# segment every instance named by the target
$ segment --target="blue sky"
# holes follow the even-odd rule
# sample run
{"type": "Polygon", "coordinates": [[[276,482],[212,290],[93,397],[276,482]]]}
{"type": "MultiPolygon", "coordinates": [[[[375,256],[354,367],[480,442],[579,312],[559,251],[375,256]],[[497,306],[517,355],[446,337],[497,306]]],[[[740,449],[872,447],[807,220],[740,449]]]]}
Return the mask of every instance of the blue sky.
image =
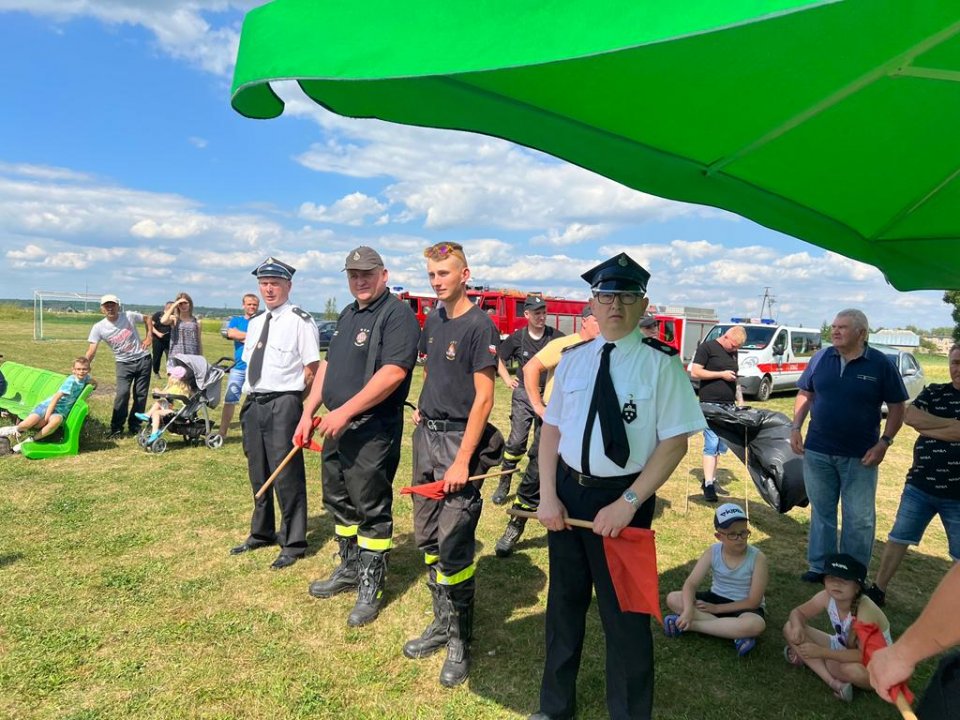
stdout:
{"type": "Polygon", "coordinates": [[[256,288],[249,270],[270,254],[297,266],[293,298],[308,309],[321,310],[331,296],[341,305],[349,300],[341,270],[345,254],[358,244],[372,244],[385,256],[393,285],[427,290],[421,249],[442,239],[464,242],[476,282],[581,297],[587,292],[579,273],[623,249],[652,271],[651,302],[716,308],[721,316],[757,314],[764,286],[771,287],[781,321],[815,326],[845,306],[863,307],[875,327],[952,325],[940,292],[901,293],[888,286],[879,271],[720,211],[649,197],[541,154],[492,138],[341,118],[314,106],[288,84],[275,87],[288,102],[284,117],[266,122],[244,119],[229,108],[229,87],[242,14],[257,2],[237,0],[0,0],[0,44],[6,57],[0,87],[0,256],[4,257],[0,297],[30,298],[35,289],[117,294],[129,302],[159,303],[184,289],[201,305],[238,306],[240,294],[256,288]]]}

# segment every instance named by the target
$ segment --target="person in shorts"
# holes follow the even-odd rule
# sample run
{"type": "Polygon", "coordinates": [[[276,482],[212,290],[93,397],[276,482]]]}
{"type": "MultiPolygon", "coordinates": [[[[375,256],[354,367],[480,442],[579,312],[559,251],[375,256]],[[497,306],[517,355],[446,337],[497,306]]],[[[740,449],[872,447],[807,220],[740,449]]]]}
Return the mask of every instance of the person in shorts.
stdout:
{"type": "Polygon", "coordinates": [[[259,307],[260,299],[256,294],[248,293],[243,296],[242,303],[244,314],[240,316],[234,316],[230,318],[227,328],[224,332],[224,337],[234,342],[234,365],[228,374],[227,385],[221,417],[219,435],[225,439],[234,414],[236,405],[240,400],[246,375],[247,364],[243,361],[242,357],[249,321],[259,313],[259,307]]]}
{"type": "Polygon", "coordinates": [[[0,437],[14,438],[18,441],[21,434],[28,430],[39,427],[40,429],[34,437],[25,439],[12,447],[13,453],[20,452],[23,443],[29,442],[49,436],[60,426],[87,385],[96,386],[96,381],[90,377],[90,361],[82,355],[74,360],[72,374],[66,378],[57,392],[42,402],[25,418],[19,424],[0,428],[0,437]]]}
{"type": "Polygon", "coordinates": [[[882,556],[876,580],[866,592],[878,606],[884,607],[888,584],[896,572],[910,545],[918,545],[932,519],[939,514],[947,535],[949,553],[954,562],[960,562],[960,344],[955,344],[948,353],[951,383],[928,385],[906,410],[905,422],[920,433],[915,443],[913,463],[908,473],[895,520],[882,556]]]}
{"type": "Polygon", "coordinates": [[[715,536],[719,542],[712,545],[704,552],[685,581],[682,590],[669,593],[666,600],[673,613],[664,618],[664,629],[667,636],[673,638],[690,631],[732,640],[739,656],[744,656],[755,647],[757,638],[765,629],[765,606],[764,595],[769,576],[767,559],[761,551],[747,542],[750,534],[747,515],[738,504],[726,503],[717,508],[714,517],[715,536]],[[709,572],[713,575],[709,592],[696,590],[709,572]]]}

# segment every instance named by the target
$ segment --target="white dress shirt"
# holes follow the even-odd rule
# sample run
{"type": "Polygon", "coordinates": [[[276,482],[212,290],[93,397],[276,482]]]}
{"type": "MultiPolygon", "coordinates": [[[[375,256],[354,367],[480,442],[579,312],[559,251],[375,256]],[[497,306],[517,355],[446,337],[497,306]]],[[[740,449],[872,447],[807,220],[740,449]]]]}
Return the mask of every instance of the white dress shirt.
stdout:
{"type": "MultiPolygon", "coordinates": [[[[630,401],[636,405],[637,418],[629,423],[623,421],[631,451],[626,467],[621,468],[605,455],[598,414],[591,435],[589,461],[592,476],[611,477],[639,473],[660,441],[673,437],[701,432],[707,426],[689,379],[677,355],[671,356],[642,342],[643,334],[637,329],[630,334],[616,341],[616,348],[610,353],[610,373],[621,407],[630,401]]],[[[601,335],[592,341],[564,352],[555,374],[553,391],[543,422],[559,427],[560,433],[559,453],[569,467],[581,472],[581,457],[587,417],[604,345],[608,342],[601,335]]]]}
{"type": "Polygon", "coordinates": [[[249,321],[242,357],[249,366],[243,389],[243,393],[301,391],[305,388],[304,367],[319,360],[319,332],[313,319],[306,319],[299,314],[303,312],[288,302],[278,307],[256,316],[249,321]],[[272,316],[267,342],[264,353],[261,375],[255,387],[250,387],[249,362],[260,337],[268,313],[272,316]]]}

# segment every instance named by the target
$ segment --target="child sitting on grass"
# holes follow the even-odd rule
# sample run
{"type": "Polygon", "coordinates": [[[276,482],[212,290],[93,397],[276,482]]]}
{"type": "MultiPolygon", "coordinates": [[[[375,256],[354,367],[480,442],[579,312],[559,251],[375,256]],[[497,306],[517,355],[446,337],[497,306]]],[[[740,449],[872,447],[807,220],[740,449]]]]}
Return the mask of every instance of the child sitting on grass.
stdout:
{"type": "Polygon", "coordinates": [[[891,641],[888,619],[863,590],[867,572],[864,565],[846,553],[828,556],[825,564],[824,589],[802,605],[792,610],[783,631],[787,644],[784,649],[784,657],[791,665],[808,667],[829,685],[838,699],[849,702],[853,699],[853,684],[865,690],[871,688],[868,671],[862,663],[854,622],[873,623],[880,627],[889,645],[891,641]],[[827,612],[832,632],[827,633],[810,626],[809,622],[816,614],[827,612]]]}
{"type": "Polygon", "coordinates": [[[768,580],[768,567],[765,555],[746,541],[750,534],[747,515],[739,505],[727,503],[717,508],[714,518],[715,536],[720,542],[713,544],[703,553],[686,580],[681,591],[675,591],[668,594],[666,601],[675,614],[666,615],[663,629],[668,637],[677,638],[686,630],[732,640],[739,656],[743,657],[755,647],[757,638],[765,629],[764,593],[768,580]],[[696,590],[709,571],[713,571],[711,589],[705,593],[696,590]]]}
{"type": "MultiPolygon", "coordinates": [[[[152,432],[147,441],[148,446],[160,438],[160,425],[162,419],[174,413],[176,409],[184,404],[182,400],[169,400],[165,398],[159,398],[153,404],[147,413],[139,413],[135,416],[141,420],[151,423],[152,432]]],[[[167,385],[158,394],[163,395],[178,395],[186,397],[192,396],[194,390],[186,380],[187,370],[183,366],[175,365],[168,369],[167,385]]]]}
{"type": "Polygon", "coordinates": [[[20,452],[23,444],[48,436],[59,427],[74,405],[85,387],[89,384],[96,388],[97,382],[90,377],[90,360],[85,357],[78,357],[74,361],[71,375],[66,378],[56,393],[42,402],[24,419],[16,425],[0,428],[0,437],[14,437],[19,441],[21,433],[33,428],[41,427],[35,436],[27,438],[13,446],[12,451],[16,453],[20,452]]]}

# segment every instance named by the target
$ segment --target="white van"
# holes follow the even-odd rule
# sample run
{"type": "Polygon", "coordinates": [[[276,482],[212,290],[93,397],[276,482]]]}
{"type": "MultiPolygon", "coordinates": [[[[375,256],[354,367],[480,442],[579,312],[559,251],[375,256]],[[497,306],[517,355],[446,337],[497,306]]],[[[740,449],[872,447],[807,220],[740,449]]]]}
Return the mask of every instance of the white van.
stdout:
{"type": "Polygon", "coordinates": [[[745,396],[755,397],[759,401],[766,401],[773,391],[794,389],[802,373],[806,368],[812,355],[822,348],[820,329],[761,323],[739,323],[729,322],[715,325],[703,340],[715,340],[736,324],[740,324],[746,331],[747,337],[738,354],[739,367],[738,380],[745,396]]]}

